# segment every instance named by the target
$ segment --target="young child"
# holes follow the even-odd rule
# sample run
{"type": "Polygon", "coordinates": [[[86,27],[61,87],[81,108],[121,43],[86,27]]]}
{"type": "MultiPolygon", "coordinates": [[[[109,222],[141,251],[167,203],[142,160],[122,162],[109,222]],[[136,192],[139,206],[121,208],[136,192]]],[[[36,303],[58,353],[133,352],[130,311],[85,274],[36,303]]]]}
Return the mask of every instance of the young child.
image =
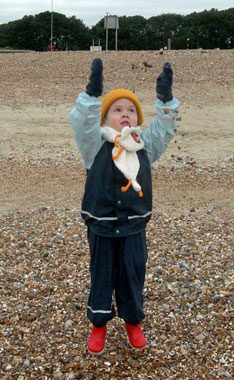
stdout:
{"type": "Polygon", "coordinates": [[[160,157],[167,147],[174,134],[177,124],[176,119],[179,103],[172,95],[173,72],[170,63],[165,63],[163,71],[157,78],[156,92],[158,99],[156,103],[156,116],[148,129],[142,131],[140,127],[143,122],[143,115],[139,100],[135,94],[125,89],[116,89],[106,95],[101,102],[97,97],[102,95],[103,85],[103,67],[101,59],[97,58],[92,61],[91,72],[86,90],[79,95],[75,106],[71,112],[71,125],[74,132],[76,144],[82,155],[87,172],[87,176],[81,214],[88,228],[88,238],[90,249],[90,261],[91,287],[88,302],[87,315],[93,326],[88,345],[89,353],[98,354],[104,350],[107,329],[106,324],[115,316],[115,312],[112,297],[114,290],[119,317],[123,319],[129,342],[134,349],[143,349],[146,345],[146,340],[140,325],[145,316],[143,309],[143,298],[142,294],[144,283],[147,254],[145,227],[152,214],[152,203],[151,164],[160,157]]]}

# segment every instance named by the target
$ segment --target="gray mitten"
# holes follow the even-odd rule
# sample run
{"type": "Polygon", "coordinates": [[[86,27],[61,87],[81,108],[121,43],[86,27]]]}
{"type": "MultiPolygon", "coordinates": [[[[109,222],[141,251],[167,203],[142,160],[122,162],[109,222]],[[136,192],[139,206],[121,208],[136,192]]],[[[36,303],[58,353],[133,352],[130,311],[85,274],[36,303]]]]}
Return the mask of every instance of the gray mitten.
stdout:
{"type": "Polygon", "coordinates": [[[89,78],[89,82],[87,86],[86,87],[86,92],[88,95],[97,97],[102,95],[103,87],[103,69],[102,60],[99,58],[95,58],[92,62],[91,69],[91,73],[89,78]]]}
{"type": "Polygon", "coordinates": [[[172,89],[173,79],[173,71],[169,62],[166,62],[163,67],[163,72],[158,76],[156,84],[156,88],[157,98],[161,100],[165,103],[173,99],[172,89]]]}

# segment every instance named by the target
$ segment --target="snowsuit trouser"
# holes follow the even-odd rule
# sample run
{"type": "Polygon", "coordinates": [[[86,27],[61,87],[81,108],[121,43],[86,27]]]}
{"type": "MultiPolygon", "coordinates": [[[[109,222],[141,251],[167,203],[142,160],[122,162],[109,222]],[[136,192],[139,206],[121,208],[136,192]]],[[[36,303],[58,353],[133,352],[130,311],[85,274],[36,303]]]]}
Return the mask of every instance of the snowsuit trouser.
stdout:
{"type": "Polygon", "coordinates": [[[113,290],[115,293],[116,303],[119,317],[131,324],[136,325],[144,319],[145,315],[143,311],[143,297],[142,293],[144,284],[147,254],[145,230],[129,236],[116,238],[112,238],[100,236],[89,230],[88,237],[90,248],[90,261],[91,287],[88,302],[87,316],[93,325],[100,328],[115,316],[115,308],[112,300],[113,290]]]}

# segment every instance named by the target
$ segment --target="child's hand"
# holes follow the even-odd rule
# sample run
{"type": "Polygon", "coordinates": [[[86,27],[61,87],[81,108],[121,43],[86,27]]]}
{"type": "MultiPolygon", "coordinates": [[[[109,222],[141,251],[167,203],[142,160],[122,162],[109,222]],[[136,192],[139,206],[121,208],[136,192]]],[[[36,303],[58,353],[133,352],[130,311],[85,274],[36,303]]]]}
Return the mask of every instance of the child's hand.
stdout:
{"type": "Polygon", "coordinates": [[[97,97],[102,95],[103,87],[103,69],[102,60],[99,58],[95,58],[92,62],[91,69],[91,73],[89,78],[89,82],[87,86],[86,87],[86,92],[88,95],[97,97]]]}
{"type": "Polygon", "coordinates": [[[166,62],[163,67],[163,72],[158,76],[156,84],[156,91],[158,99],[162,100],[165,103],[173,99],[172,89],[173,77],[173,71],[169,62],[166,62]]]}

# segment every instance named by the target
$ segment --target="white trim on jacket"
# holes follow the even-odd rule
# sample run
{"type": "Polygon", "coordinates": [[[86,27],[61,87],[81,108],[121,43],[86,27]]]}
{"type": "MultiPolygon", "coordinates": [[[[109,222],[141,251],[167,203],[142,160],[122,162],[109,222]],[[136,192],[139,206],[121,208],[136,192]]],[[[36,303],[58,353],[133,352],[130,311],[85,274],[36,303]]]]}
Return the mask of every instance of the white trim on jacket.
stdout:
{"type": "MultiPolygon", "coordinates": [[[[85,214],[92,218],[100,221],[105,220],[118,220],[118,217],[98,217],[93,215],[87,211],[81,210],[81,213],[84,214],[85,214]]],[[[128,218],[129,220],[137,218],[144,218],[150,215],[152,215],[152,211],[147,212],[146,214],[142,215],[138,215],[128,216],[128,218]]]]}

